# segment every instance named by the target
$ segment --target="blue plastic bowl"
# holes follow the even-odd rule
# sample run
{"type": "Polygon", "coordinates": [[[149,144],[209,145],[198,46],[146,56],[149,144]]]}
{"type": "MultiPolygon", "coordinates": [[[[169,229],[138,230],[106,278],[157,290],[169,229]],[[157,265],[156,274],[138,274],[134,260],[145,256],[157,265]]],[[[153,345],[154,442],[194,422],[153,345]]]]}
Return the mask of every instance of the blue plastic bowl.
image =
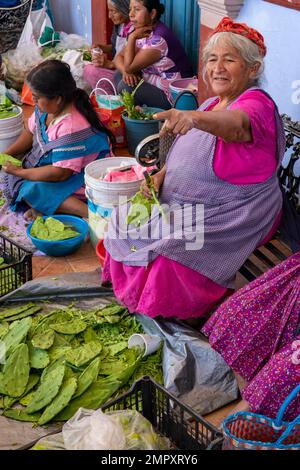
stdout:
{"type": "MultiPolygon", "coordinates": [[[[79,249],[88,233],[89,229],[88,223],[84,220],[76,216],[66,215],[57,215],[53,216],[50,216],[56,219],[67,225],[71,226],[76,231],[80,233],[80,235],[70,239],[59,241],[53,241],[41,240],[30,235],[31,228],[33,224],[33,221],[27,228],[26,233],[29,239],[30,239],[37,249],[49,256],[56,257],[69,255],[73,253],[79,249]]],[[[43,219],[47,219],[48,217],[44,216],[43,219]]]]}

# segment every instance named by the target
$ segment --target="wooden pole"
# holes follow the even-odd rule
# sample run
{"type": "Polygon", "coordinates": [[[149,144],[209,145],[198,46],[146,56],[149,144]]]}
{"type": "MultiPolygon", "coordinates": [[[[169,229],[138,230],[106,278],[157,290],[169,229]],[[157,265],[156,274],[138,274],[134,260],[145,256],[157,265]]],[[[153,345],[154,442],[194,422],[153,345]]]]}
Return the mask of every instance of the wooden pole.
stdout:
{"type": "Polygon", "coordinates": [[[106,0],[91,0],[92,29],[92,39],[93,43],[109,44],[111,35],[112,27],[111,22],[108,17],[107,2],[106,0]]]}

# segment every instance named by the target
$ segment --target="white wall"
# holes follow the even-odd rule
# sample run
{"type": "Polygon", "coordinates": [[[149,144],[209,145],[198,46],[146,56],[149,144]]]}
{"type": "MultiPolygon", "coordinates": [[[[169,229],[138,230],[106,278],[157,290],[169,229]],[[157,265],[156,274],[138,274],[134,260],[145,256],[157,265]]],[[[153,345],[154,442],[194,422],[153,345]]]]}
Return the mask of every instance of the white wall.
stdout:
{"type": "Polygon", "coordinates": [[[279,107],[281,113],[285,113],[291,116],[295,120],[300,120],[300,11],[290,9],[261,0],[245,0],[245,3],[236,21],[244,22],[257,29],[264,35],[268,51],[266,58],[266,80],[264,87],[270,94],[276,102],[279,107]]]}
{"type": "Polygon", "coordinates": [[[69,34],[71,33],[78,34],[86,38],[90,42],[92,42],[92,37],[91,4],[90,0],[50,0],[50,4],[53,13],[55,24],[55,29],[58,31],[64,31],[69,34]]]}

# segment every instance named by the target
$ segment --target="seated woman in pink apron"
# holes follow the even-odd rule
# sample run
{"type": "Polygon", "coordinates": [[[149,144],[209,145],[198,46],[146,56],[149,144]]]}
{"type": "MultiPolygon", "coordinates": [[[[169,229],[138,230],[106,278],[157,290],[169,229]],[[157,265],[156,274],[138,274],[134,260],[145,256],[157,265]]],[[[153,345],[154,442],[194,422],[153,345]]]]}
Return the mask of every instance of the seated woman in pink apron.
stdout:
{"type": "MultiPolygon", "coordinates": [[[[169,85],[174,80],[192,76],[192,71],[185,50],[176,36],[160,19],[165,7],[157,0],[130,0],[130,19],[135,29],[129,36],[127,45],[114,61],[119,73],[118,91],[127,90],[132,91],[142,77],[145,81],[137,90],[135,97],[136,104],[165,109],[171,109],[169,85]]],[[[114,81],[118,81],[117,74],[114,81]]]]}
{"type": "Polygon", "coordinates": [[[29,73],[27,81],[32,93],[36,106],[35,111],[29,120],[28,127],[15,142],[6,149],[5,153],[14,156],[25,154],[22,167],[18,167],[11,163],[7,162],[2,166],[5,173],[5,196],[13,211],[25,212],[24,217],[30,220],[40,214],[51,215],[58,213],[72,214],[82,217],[88,217],[88,209],[85,197],[84,182],[84,169],[86,165],[95,160],[103,158],[110,154],[110,140],[111,134],[100,121],[85,91],[78,89],[69,67],[66,63],[56,60],[48,60],[40,64],[29,73]]]}
{"type": "MultiPolygon", "coordinates": [[[[300,251],[240,290],[219,308],[205,325],[202,331],[209,339],[210,344],[224,359],[234,372],[243,398],[235,411],[251,411],[275,418],[282,403],[300,382],[300,251]]],[[[300,413],[300,395],[289,407],[285,416],[285,421],[293,421],[300,413]]]]}
{"type": "Polygon", "coordinates": [[[137,312],[152,317],[160,316],[191,320],[204,317],[233,291],[236,273],[256,247],[274,234],[280,221],[282,208],[282,196],[276,174],[285,152],[285,137],[283,124],[274,101],[259,86],[259,78],[263,71],[266,49],[263,38],[259,33],[246,25],[233,23],[229,18],[224,18],[215,30],[204,49],[205,76],[211,87],[215,96],[209,99],[196,111],[170,110],[157,114],[157,118],[165,120],[163,131],[178,134],[162,170],[151,178],[159,196],[160,201],[164,206],[165,218],[154,206],[149,223],[138,229],[125,223],[128,206],[123,205],[113,214],[105,242],[107,252],[102,281],[111,282],[117,299],[132,312],[137,312]]]}
{"type": "MultiPolygon", "coordinates": [[[[92,49],[92,55],[93,63],[85,66],[84,71],[84,78],[94,90],[98,81],[103,78],[106,78],[113,82],[116,69],[113,59],[117,54],[121,52],[126,44],[128,34],[134,29],[129,19],[129,6],[130,0],[108,0],[107,4],[109,16],[114,25],[113,32],[110,45],[94,45],[92,49]],[[98,48],[98,53],[93,55],[93,49],[98,48]],[[107,54],[111,54],[112,60],[107,59],[107,54]]],[[[104,89],[109,93],[111,89],[107,83],[103,82],[100,87],[104,89]]]]}

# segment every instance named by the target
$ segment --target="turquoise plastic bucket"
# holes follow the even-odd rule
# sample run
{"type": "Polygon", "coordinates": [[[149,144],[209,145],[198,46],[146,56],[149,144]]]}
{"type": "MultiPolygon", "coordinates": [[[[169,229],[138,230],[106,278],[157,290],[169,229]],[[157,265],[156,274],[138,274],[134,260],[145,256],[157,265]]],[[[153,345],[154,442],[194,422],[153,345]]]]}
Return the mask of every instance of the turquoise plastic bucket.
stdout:
{"type": "Polygon", "coordinates": [[[192,78],[188,78],[184,79],[178,79],[174,81],[170,84],[170,91],[173,99],[175,103],[179,95],[182,94],[177,102],[175,106],[177,110],[194,110],[198,108],[196,97],[194,98],[192,93],[188,93],[184,94],[183,92],[187,90],[189,85],[191,84],[198,88],[198,79],[192,78]]]}
{"type": "MultiPolygon", "coordinates": [[[[122,116],[124,120],[126,128],[126,133],[129,152],[133,155],[135,154],[135,150],[139,143],[147,137],[159,133],[159,120],[137,120],[128,118],[124,113],[122,116]]],[[[154,113],[163,112],[163,109],[157,108],[148,107],[144,109],[150,113],[154,113]]]]}

